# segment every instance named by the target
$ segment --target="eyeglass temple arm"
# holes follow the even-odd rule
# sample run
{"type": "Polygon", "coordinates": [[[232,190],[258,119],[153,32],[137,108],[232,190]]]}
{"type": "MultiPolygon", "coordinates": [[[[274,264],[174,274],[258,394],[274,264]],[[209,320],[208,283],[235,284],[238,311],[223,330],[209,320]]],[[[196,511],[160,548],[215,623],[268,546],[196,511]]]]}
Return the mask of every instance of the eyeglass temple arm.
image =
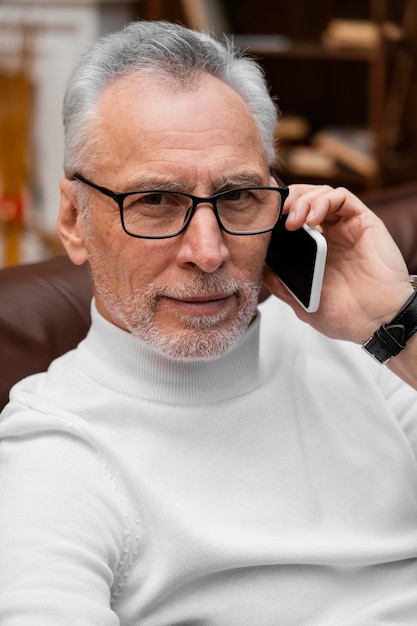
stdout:
{"type": "Polygon", "coordinates": [[[270,169],[270,174],[275,180],[280,187],[286,187],[286,185],[279,176],[277,170],[275,166],[270,166],[269,171],[270,169]]]}
{"type": "Polygon", "coordinates": [[[123,194],[114,192],[107,188],[96,184],[89,180],[79,173],[74,173],[72,180],[78,180],[91,187],[97,190],[103,194],[109,197],[118,202],[118,197],[123,194]]]}

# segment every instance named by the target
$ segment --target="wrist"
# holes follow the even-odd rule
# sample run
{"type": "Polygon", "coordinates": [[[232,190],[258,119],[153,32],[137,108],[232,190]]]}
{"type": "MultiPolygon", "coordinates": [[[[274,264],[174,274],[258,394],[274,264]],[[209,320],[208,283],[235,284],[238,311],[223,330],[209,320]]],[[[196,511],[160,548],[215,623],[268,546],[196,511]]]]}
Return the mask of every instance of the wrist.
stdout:
{"type": "Polygon", "coordinates": [[[409,279],[413,290],[409,298],[395,316],[388,322],[381,325],[363,345],[364,349],[381,364],[386,363],[390,358],[399,354],[406,346],[407,341],[417,332],[417,276],[413,275],[409,279]]]}

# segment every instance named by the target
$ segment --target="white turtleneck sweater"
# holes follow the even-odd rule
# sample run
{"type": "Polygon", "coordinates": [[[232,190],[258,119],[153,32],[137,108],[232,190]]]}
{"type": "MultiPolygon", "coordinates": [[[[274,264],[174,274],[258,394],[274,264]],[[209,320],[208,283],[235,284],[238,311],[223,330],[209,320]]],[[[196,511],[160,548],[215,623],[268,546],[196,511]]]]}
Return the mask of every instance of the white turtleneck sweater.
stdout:
{"type": "Polygon", "coordinates": [[[337,626],[416,625],[417,616],[417,394],[352,344],[328,340],[297,320],[285,305],[272,298],[261,306],[262,315],[228,354],[212,362],[180,363],[164,358],[129,334],[103,320],[94,309],[91,332],[78,348],[55,361],[47,373],[35,375],[17,384],[0,423],[0,622],[2,626],[337,626]]]}

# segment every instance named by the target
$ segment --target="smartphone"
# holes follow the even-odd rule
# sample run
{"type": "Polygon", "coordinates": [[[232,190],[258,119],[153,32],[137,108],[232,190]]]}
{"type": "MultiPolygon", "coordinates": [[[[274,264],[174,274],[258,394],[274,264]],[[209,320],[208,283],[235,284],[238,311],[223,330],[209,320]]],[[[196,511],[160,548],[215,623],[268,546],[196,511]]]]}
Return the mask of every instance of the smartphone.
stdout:
{"type": "Polygon", "coordinates": [[[285,224],[287,215],[283,215],[273,229],[266,259],[267,263],[284,285],[307,312],[316,312],[319,306],[327,252],[327,243],[325,238],[317,229],[311,228],[306,225],[295,231],[286,230],[285,224]]]}

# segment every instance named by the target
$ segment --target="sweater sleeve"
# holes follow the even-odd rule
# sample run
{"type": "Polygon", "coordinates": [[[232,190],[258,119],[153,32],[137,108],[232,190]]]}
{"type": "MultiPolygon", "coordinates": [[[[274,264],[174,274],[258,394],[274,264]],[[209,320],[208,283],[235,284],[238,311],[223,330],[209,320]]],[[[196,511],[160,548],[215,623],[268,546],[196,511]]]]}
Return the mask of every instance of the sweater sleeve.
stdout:
{"type": "Polygon", "coordinates": [[[128,537],[126,510],[110,470],[99,451],[89,442],[73,432],[43,428],[3,438],[0,444],[0,623],[5,626],[115,626],[120,622],[111,608],[111,591],[117,571],[127,550],[125,541],[128,537]]]}
{"type": "Polygon", "coordinates": [[[389,405],[407,439],[414,456],[417,464],[417,395],[416,391],[405,383],[389,370],[382,366],[380,374],[380,387],[383,391],[389,405]]]}

